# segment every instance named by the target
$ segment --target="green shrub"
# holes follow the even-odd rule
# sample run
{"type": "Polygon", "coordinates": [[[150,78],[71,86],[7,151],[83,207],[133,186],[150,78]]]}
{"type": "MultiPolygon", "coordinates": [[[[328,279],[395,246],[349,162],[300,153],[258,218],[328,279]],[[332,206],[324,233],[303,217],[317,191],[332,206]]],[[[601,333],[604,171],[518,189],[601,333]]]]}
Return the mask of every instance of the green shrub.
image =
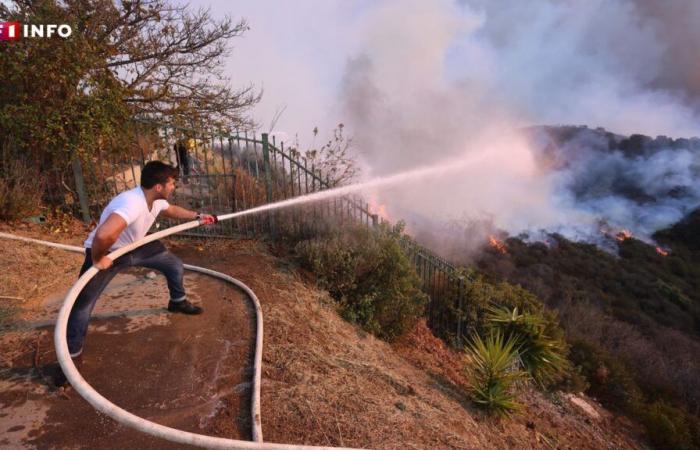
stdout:
{"type": "Polygon", "coordinates": [[[556,314],[546,309],[538,298],[522,287],[505,282],[497,283],[490,283],[481,276],[472,272],[466,272],[462,275],[469,278],[462,309],[458,310],[450,306],[458,303],[454,301],[443,302],[448,305],[440,314],[456,324],[458,317],[469,326],[471,332],[485,337],[493,328],[500,329],[506,336],[515,338],[521,355],[523,366],[536,382],[543,387],[553,387],[575,389],[585,389],[586,385],[585,381],[576,371],[567,358],[568,346],[556,314]],[[527,311],[522,314],[518,311],[527,311]]]}
{"type": "Polygon", "coordinates": [[[361,226],[337,230],[324,236],[300,242],[295,247],[303,266],[315,273],[320,283],[340,305],[343,317],[362,326],[365,330],[387,340],[392,340],[409,330],[424,313],[427,297],[421,290],[421,283],[410,262],[399,246],[398,239],[401,229],[384,226],[377,230],[361,226]]]}
{"type": "Polygon", "coordinates": [[[647,406],[644,412],[640,417],[645,426],[650,439],[658,448],[684,450],[700,449],[700,432],[698,419],[688,414],[684,411],[678,408],[674,407],[663,401],[659,400],[647,406]]]}
{"type": "Polygon", "coordinates": [[[560,382],[572,371],[571,363],[567,360],[568,347],[565,341],[551,329],[557,326],[540,314],[527,312],[520,313],[517,307],[513,308],[494,306],[487,308],[486,319],[489,327],[499,330],[506,338],[513,341],[518,351],[520,360],[525,371],[542,387],[548,387],[560,382]]]}
{"type": "Polygon", "coordinates": [[[513,392],[515,382],[523,377],[524,373],[519,370],[518,355],[515,338],[505,338],[501,331],[496,330],[483,339],[477,334],[473,334],[471,342],[467,347],[467,353],[471,362],[465,367],[471,383],[471,391],[473,399],[478,405],[491,413],[502,416],[506,416],[520,409],[521,405],[517,403],[513,392]]]}

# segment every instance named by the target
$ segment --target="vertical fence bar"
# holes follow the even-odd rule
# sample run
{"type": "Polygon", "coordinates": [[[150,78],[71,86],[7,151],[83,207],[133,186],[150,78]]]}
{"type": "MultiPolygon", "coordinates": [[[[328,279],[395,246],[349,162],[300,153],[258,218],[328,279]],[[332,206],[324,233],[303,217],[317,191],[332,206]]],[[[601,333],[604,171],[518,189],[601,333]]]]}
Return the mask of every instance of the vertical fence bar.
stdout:
{"type": "MultiPolygon", "coordinates": [[[[297,190],[298,196],[303,196],[301,180],[302,178],[302,166],[300,162],[300,153],[296,151],[295,156],[295,163],[297,171],[297,190]]],[[[297,233],[299,234],[303,233],[303,215],[302,211],[303,209],[302,205],[298,205],[300,206],[295,207],[297,227],[297,233]]]]}
{"type": "MultiPolygon", "coordinates": [[[[223,177],[221,181],[223,184],[223,190],[219,187],[217,191],[217,195],[221,198],[223,195],[225,202],[225,206],[226,212],[230,212],[231,210],[230,200],[227,194],[228,192],[228,177],[226,171],[226,167],[225,154],[223,140],[223,134],[222,130],[219,130],[219,149],[221,153],[222,173],[223,177]]],[[[223,227],[226,232],[229,233],[230,223],[227,222],[223,227]]]]}
{"type": "Polygon", "coordinates": [[[278,188],[277,190],[278,180],[277,157],[276,142],[275,135],[272,138],[272,146],[268,146],[271,153],[272,158],[271,162],[272,180],[272,185],[273,201],[277,201],[279,197],[278,194],[278,188]]]}
{"type": "MultiPolygon", "coordinates": [[[[311,204],[312,212],[312,230],[317,233],[318,229],[317,207],[317,203],[316,201],[311,204]]],[[[315,164],[312,159],[311,170],[311,178],[312,182],[311,186],[312,192],[317,192],[316,185],[316,181],[315,164]]]]}
{"type": "MultiPolygon", "coordinates": [[[[227,137],[228,145],[228,151],[230,159],[229,163],[231,176],[231,183],[232,187],[230,192],[227,192],[227,196],[230,195],[231,197],[231,205],[232,211],[237,211],[236,192],[236,180],[235,163],[233,151],[233,140],[230,131],[227,137]]],[[[229,227],[232,234],[235,229],[235,225],[234,221],[229,221],[229,227]]]]}
{"type": "MultiPolygon", "coordinates": [[[[245,198],[245,189],[244,185],[245,181],[245,175],[243,174],[244,162],[245,162],[241,157],[243,154],[241,147],[241,137],[238,131],[236,135],[238,156],[239,157],[238,162],[239,167],[243,176],[241,177],[240,184],[240,192],[241,210],[247,209],[247,204],[245,198]]],[[[247,226],[248,220],[247,216],[238,219],[238,228],[241,233],[246,234],[248,225],[247,226]]],[[[247,172],[248,174],[251,172],[247,172]]]]}
{"type": "MultiPolygon", "coordinates": [[[[284,143],[285,142],[281,141],[280,154],[281,167],[282,183],[282,192],[284,200],[290,197],[288,190],[287,175],[285,164],[285,160],[286,156],[284,143]]],[[[282,220],[285,224],[285,232],[289,233],[289,215],[288,211],[280,211],[280,216],[282,220]]],[[[290,178],[291,181],[291,175],[290,178]]]]}
{"type": "MultiPolygon", "coordinates": [[[[202,184],[206,183],[205,190],[206,188],[206,195],[201,200],[203,203],[202,208],[204,208],[204,202],[208,202],[210,211],[214,208],[213,204],[212,189],[212,175],[209,169],[209,153],[213,152],[213,148],[208,148],[211,144],[212,141],[211,130],[207,136],[207,129],[205,128],[202,140],[204,160],[204,176],[200,178],[202,184]]],[[[201,229],[203,233],[208,234],[213,233],[212,227],[205,227],[201,229]]]]}
{"type": "MultiPolygon", "coordinates": [[[[254,159],[253,162],[254,162],[253,166],[255,170],[254,185],[253,195],[254,194],[253,206],[257,206],[260,204],[259,199],[260,176],[257,145],[258,145],[255,132],[254,131],[251,139],[251,143],[253,148],[254,159]]],[[[260,216],[256,214],[253,218],[254,220],[254,235],[256,236],[261,233],[264,228],[264,222],[260,216]]]]}
{"type": "MultiPolygon", "coordinates": [[[[268,133],[262,133],[262,146],[264,167],[266,190],[267,203],[273,203],[273,198],[272,170],[270,163],[270,152],[268,138],[268,133]]],[[[270,234],[274,237],[275,233],[274,218],[273,214],[269,213],[268,212],[270,234]]]]}
{"type": "Polygon", "coordinates": [[[293,147],[289,152],[289,156],[290,176],[290,181],[291,197],[295,197],[294,185],[294,181],[295,177],[294,178],[293,157],[293,147]]]}
{"type": "MultiPolygon", "coordinates": [[[[246,188],[246,209],[250,208],[255,206],[255,175],[251,159],[249,145],[250,143],[247,136],[247,131],[244,134],[245,151],[244,155],[245,155],[246,166],[248,171],[248,181],[246,188]]],[[[247,234],[250,235],[254,234],[256,226],[256,218],[252,216],[247,216],[248,220],[247,228],[248,226],[247,234]]]]}
{"type": "MultiPolygon", "coordinates": [[[[290,181],[291,198],[295,198],[298,194],[295,190],[295,182],[296,178],[294,164],[294,148],[290,148],[289,151],[290,181]]],[[[295,208],[292,208],[288,213],[288,218],[291,224],[291,231],[294,235],[297,233],[297,226],[296,221],[295,208]]]]}

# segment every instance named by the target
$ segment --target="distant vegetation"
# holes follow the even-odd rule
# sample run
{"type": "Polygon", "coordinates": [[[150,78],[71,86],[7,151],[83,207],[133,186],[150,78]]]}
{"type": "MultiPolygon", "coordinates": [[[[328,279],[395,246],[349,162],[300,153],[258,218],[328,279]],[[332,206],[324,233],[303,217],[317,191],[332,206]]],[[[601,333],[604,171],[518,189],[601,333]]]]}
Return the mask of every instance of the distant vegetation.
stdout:
{"type": "Polygon", "coordinates": [[[652,246],[632,238],[619,242],[619,256],[607,253],[590,244],[572,242],[553,234],[550,244],[528,243],[516,238],[506,239],[507,253],[488,250],[478,262],[478,268],[489,284],[506,282],[521,286],[531,292],[551,310],[557,311],[570,348],[570,360],[586,378],[589,392],[610,407],[627,413],[646,425],[652,440],[661,448],[700,448],[700,386],[697,382],[700,377],[700,209],[672,227],[656,233],[655,238],[670,252],[665,257],[652,246]]]}

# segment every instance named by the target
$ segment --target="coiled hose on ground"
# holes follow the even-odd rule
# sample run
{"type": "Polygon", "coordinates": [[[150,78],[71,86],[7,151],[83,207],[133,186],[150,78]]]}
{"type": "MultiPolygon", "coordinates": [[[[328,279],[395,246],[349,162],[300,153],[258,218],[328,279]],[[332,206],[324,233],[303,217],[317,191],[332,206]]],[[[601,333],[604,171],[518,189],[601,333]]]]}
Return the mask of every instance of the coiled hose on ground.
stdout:
{"type": "MultiPolygon", "coordinates": [[[[68,292],[57,317],[54,335],[55,344],[58,361],[70,383],[77,392],[96,409],[120,423],[145,433],[177,443],[217,449],[257,449],[286,450],[329,449],[352,450],[348,448],[263,443],[260,408],[260,388],[262,357],[263,325],[261,306],[254,292],[242,282],[225,274],[201,267],[184,264],[185,269],[202,273],[224,280],[241,288],[252,300],[255,308],[257,325],[254,364],[254,373],[252,403],[253,442],[229,439],[204,435],[183,431],[155,423],[134,415],[112,403],[101,395],[84,380],[73,363],[68,350],[66,333],[69,314],[79,294],[98,271],[94,266],[87,270],[76,282],[68,292]]],[[[191,221],[151,234],[136,242],[118,249],[107,256],[113,260],[149,242],[183,231],[194,228],[201,224],[197,221],[191,221]]],[[[23,237],[1,232],[0,237],[45,245],[65,250],[84,253],[84,248],[23,237]]]]}

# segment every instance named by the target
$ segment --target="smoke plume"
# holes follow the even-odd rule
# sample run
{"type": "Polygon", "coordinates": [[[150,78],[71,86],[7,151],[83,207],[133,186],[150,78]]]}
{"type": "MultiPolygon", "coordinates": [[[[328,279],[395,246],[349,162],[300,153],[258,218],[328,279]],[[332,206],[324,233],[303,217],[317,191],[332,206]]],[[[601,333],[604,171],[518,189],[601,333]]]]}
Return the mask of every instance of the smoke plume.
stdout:
{"type": "Polygon", "coordinates": [[[575,239],[596,239],[601,222],[631,229],[635,235],[648,239],[652,232],[674,222],[700,203],[698,147],[688,140],[676,142],[661,138],[636,153],[617,148],[628,134],[695,136],[700,126],[700,64],[686,46],[689,40],[700,44],[700,33],[693,27],[676,27],[698,16],[700,5],[661,9],[655,1],[562,1],[511,2],[383,1],[369,12],[358,28],[358,50],[348,58],[341,85],[341,105],[364,168],[365,177],[370,178],[476,153],[484,155],[483,162],[453,175],[373,193],[374,203],[385,205],[389,219],[406,218],[409,230],[424,237],[444,235],[446,229],[463,230],[467,241],[501,228],[512,234],[542,230],[556,231],[575,239]],[[539,124],[581,124],[613,130],[616,134],[581,128],[569,140],[553,139],[545,129],[523,131],[524,127],[539,124]]]}
{"type": "Polygon", "coordinates": [[[412,233],[429,237],[449,248],[481,241],[496,229],[533,235],[541,230],[557,231],[576,239],[593,240],[602,221],[646,238],[656,229],[670,224],[698,204],[697,148],[691,145],[659,144],[637,154],[607,144],[608,134],[594,131],[598,126],[615,133],[617,141],[634,134],[688,137],[700,134],[700,59],[695,55],[700,39],[700,2],[689,0],[662,2],[650,0],[502,0],[388,0],[349,2],[330,0],[235,2],[200,0],[217,12],[246,17],[253,28],[237,43],[228,69],[234,83],[252,82],[266,90],[255,116],[264,131],[270,131],[275,113],[284,110],[273,131],[288,142],[297,136],[302,150],[326,141],[337,123],[344,122],[346,134],[352,136],[365,179],[432,165],[477,153],[484,163],[466,168],[457,175],[443,176],[371,193],[372,203],[383,206],[391,220],[405,218],[412,233]],[[586,124],[590,129],[568,139],[555,138],[546,130],[533,131],[532,125],[586,124]],[[444,243],[447,234],[464,242],[444,243]],[[311,132],[317,125],[320,131],[316,143],[311,132]]]}

